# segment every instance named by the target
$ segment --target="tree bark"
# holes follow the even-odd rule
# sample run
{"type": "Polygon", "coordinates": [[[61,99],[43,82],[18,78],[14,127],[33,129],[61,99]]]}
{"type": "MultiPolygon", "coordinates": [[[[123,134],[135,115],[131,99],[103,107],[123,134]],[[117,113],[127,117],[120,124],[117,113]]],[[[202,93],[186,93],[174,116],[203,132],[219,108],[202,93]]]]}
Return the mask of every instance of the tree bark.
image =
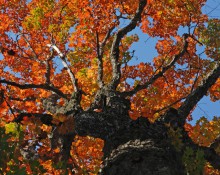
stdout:
{"type": "Polygon", "coordinates": [[[130,119],[128,114],[129,104],[128,100],[114,99],[111,104],[111,108],[106,108],[103,112],[97,113],[92,111],[82,114],[78,114],[75,118],[75,129],[79,135],[90,135],[94,137],[98,137],[104,139],[105,145],[103,149],[104,154],[103,163],[103,167],[99,174],[108,175],[117,175],[121,174],[126,175],[160,175],[167,175],[186,174],[181,158],[181,154],[176,151],[168,137],[167,132],[167,127],[165,126],[163,121],[158,121],[154,123],[150,123],[146,118],[141,117],[135,121],[130,119]]]}
{"type": "Polygon", "coordinates": [[[187,174],[182,158],[186,147],[191,147],[194,151],[203,150],[205,155],[204,158],[212,164],[216,168],[220,168],[220,158],[211,147],[202,147],[192,142],[184,128],[184,123],[178,113],[178,110],[171,108],[154,123],[150,123],[147,118],[141,117],[134,121],[130,119],[128,112],[130,104],[128,100],[122,99],[118,97],[114,97],[103,111],[98,113],[93,111],[89,111],[80,113],[75,116],[75,128],[76,134],[83,136],[90,135],[90,136],[102,138],[105,142],[103,150],[104,155],[103,160],[103,166],[99,174],[108,175],[117,175],[121,174],[126,175],[176,175],[183,175],[187,174]],[[183,144],[180,150],[176,149],[175,145],[173,145],[172,139],[169,135],[169,129],[171,128],[175,130],[180,129],[181,133],[181,141],[183,144]]]}
{"type": "Polygon", "coordinates": [[[161,175],[165,174],[168,175],[185,174],[184,167],[182,163],[180,154],[176,152],[173,146],[169,140],[164,125],[158,124],[150,124],[146,118],[141,118],[136,121],[132,121],[128,127],[121,129],[112,136],[105,140],[105,146],[103,150],[105,155],[104,160],[104,166],[100,174],[109,175],[123,174],[126,175],[161,175]]]}
{"type": "MultiPolygon", "coordinates": [[[[210,147],[203,147],[195,144],[190,138],[184,128],[183,111],[179,112],[179,109],[186,109],[181,107],[178,109],[170,108],[156,121],[154,123],[150,123],[147,118],[140,117],[136,120],[132,120],[129,116],[128,112],[130,108],[130,101],[118,96],[110,97],[106,107],[102,109],[102,112],[96,112],[91,109],[87,111],[80,110],[79,112],[69,115],[69,117],[74,117],[74,128],[71,133],[66,133],[65,135],[53,133],[52,140],[56,148],[58,143],[62,144],[60,157],[59,160],[66,161],[70,155],[71,144],[76,133],[81,136],[90,136],[103,139],[105,143],[103,150],[104,155],[103,160],[103,164],[99,174],[104,175],[117,175],[121,174],[126,175],[177,175],[185,175],[187,172],[182,158],[186,147],[190,147],[195,152],[201,149],[204,153],[204,159],[211,163],[214,168],[220,169],[220,156],[215,153],[214,145],[219,144],[220,139],[216,139],[216,143],[212,143],[210,147]],[[169,134],[170,129],[179,130],[181,135],[181,141],[182,145],[180,149],[177,149],[173,143],[173,141],[169,134]]],[[[32,114],[36,117],[40,117],[45,124],[51,124],[51,117],[49,114],[41,116],[40,115],[32,114]]],[[[69,110],[66,106],[62,111],[67,111],[69,110]]],[[[20,115],[19,119],[22,120],[23,115],[20,115]]]]}

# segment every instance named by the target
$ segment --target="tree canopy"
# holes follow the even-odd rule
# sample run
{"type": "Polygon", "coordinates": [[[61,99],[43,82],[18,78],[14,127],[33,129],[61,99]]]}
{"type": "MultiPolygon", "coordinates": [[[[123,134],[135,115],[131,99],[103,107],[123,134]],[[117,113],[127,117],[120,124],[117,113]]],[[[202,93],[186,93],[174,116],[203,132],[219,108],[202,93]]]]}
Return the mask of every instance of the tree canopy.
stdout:
{"type": "Polygon", "coordinates": [[[219,60],[220,52],[220,19],[216,18],[211,19],[201,11],[207,0],[205,0],[101,0],[0,0],[0,47],[1,51],[0,66],[0,174],[41,174],[45,173],[58,174],[98,174],[103,165],[103,148],[106,140],[123,127],[128,126],[127,119],[109,117],[103,118],[99,117],[113,109],[127,111],[132,121],[147,120],[152,127],[162,120],[175,149],[181,152],[183,163],[187,172],[198,175],[201,170],[206,174],[219,174],[220,164],[220,147],[219,143],[220,125],[220,120],[217,115],[210,121],[202,116],[193,127],[189,122],[192,118],[191,114],[198,103],[205,95],[209,95],[212,101],[220,100],[220,64],[219,60]],[[132,44],[139,41],[140,33],[136,33],[136,28],[157,42],[155,48],[158,54],[151,59],[151,50],[146,47],[144,51],[148,55],[135,65],[136,53],[131,48],[132,44]],[[168,112],[175,110],[176,114],[172,114],[171,120],[168,112]],[[184,29],[185,33],[180,33],[180,28],[184,29]],[[108,127],[113,128],[110,132],[108,127]]]}

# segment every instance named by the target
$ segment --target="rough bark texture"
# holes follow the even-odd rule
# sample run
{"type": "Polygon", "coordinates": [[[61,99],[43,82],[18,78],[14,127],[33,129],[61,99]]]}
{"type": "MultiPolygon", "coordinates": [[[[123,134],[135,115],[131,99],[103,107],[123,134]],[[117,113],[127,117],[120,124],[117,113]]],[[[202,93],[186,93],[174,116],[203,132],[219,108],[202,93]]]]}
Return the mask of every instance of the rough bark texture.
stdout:
{"type": "Polygon", "coordinates": [[[122,128],[112,136],[106,140],[104,150],[105,159],[104,160],[104,166],[101,174],[114,175],[118,174],[133,175],[145,175],[143,174],[149,175],[153,174],[157,175],[161,174],[168,174],[172,175],[179,174],[184,174],[184,167],[182,163],[180,155],[178,154],[170,143],[166,133],[166,129],[164,125],[156,124],[150,124],[146,118],[141,118],[136,121],[132,121],[126,128],[122,128]]]}
{"type": "MultiPolygon", "coordinates": [[[[103,112],[97,113],[93,112],[89,112],[82,114],[78,114],[75,118],[76,130],[78,135],[87,135],[92,133],[92,136],[101,138],[105,140],[105,145],[103,150],[104,154],[104,159],[103,167],[100,174],[111,175],[120,175],[118,174],[131,175],[135,174],[142,175],[149,175],[153,174],[157,175],[168,174],[172,175],[180,174],[184,174],[184,167],[181,160],[181,156],[173,147],[167,135],[167,128],[164,124],[164,122],[159,121],[153,124],[148,121],[147,119],[142,117],[135,121],[131,120],[128,114],[129,101],[115,98],[115,101],[111,103],[111,108],[106,108],[103,112]],[[85,126],[87,126],[85,131],[85,126]]],[[[176,114],[168,113],[172,116],[176,114]]]]}
{"type": "MultiPolygon", "coordinates": [[[[82,136],[91,136],[101,138],[105,141],[105,145],[103,149],[104,156],[103,159],[103,165],[100,171],[100,174],[105,175],[156,175],[183,175],[187,174],[182,158],[185,148],[188,147],[192,148],[195,152],[198,150],[203,150],[205,155],[205,159],[211,163],[216,168],[220,168],[220,158],[214,150],[214,145],[219,143],[219,139],[209,147],[202,147],[192,142],[184,128],[184,122],[178,110],[171,108],[164,113],[156,122],[150,123],[147,118],[140,117],[136,120],[131,120],[128,114],[130,107],[130,101],[118,96],[115,96],[110,98],[105,108],[103,108],[102,112],[96,112],[91,109],[87,111],[79,110],[69,115],[69,117],[74,117],[74,130],[64,135],[58,133],[54,129],[51,139],[51,147],[56,147],[61,144],[61,152],[59,160],[66,160],[68,159],[71,146],[75,134],[82,136]],[[180,129],[181,133],[181,140],[183,145],[178,151],[172,143],[172,138],[169,137],[169,128],[176,130],[180,129]]],[[[32,114],[32,116],[39,117],[46,124],[51,124],[51,115],[42,115],[32,114]]],[[[66,107],[61,110],[66,113],[70,109],[66,107]]],[[[22,120],[23,115],[19,115],[19,121],[22,120]]],[[[57,108],[58,112],[62,109],[57,108]]]]}
{"type": "Polygon", "coordinates": [[[141,117],[135,121],[131,120],[128,115],[129,103],[127,100],[115,97],[111,102],[109,107],[98,113],[91,111],[80,113],[75,117],[75,129],[77,134],[82,135],[90,135],[94,137],[98,137],[104,139],[105,145],[103,150],[104,154],[103,162],[103,166],[100,174],[107,175],[120,175],[118,174],[129,175],[137,174],[140,175],[176,175],[187,174],[182,159],[183,154],[186,147],[191,147],[195,152],[198,150],[203,150],[205,154],[205,159],[210,162],[215,168],[219,168],[219,157],[215,152],[213,148],[209,148],[201,147],[193,143],[184,129],[184,123],[178,113],[178,110],[171,108],[154,123],[150,123],[146,118],[141,117]],[[173,144],[168,131],[171,128],[175,130],[180,129],[181,131],[183,145],[181,149],[177,150],[173,144]]]}

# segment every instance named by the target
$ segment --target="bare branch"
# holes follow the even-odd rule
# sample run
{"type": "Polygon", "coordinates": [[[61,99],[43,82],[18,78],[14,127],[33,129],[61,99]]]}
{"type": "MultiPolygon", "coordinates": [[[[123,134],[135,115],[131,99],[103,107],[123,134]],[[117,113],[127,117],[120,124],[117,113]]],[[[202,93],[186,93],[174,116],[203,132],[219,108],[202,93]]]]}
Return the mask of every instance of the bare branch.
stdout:
{"type": "Polygon", "coordinates": [[[99,39],[99,35],[97,31],[96,33],[96,41],[97,47],[96,45],[97,49],[96,47],[97,52],[98,62],[98,74],[97,78],[99,87],[102,88],[104,84],[103,79],[103,63],[102,56],[100,52],[101,52],[100,48],[99,39]]]}
{"type": "Polygon", "coordinates": [[[109,39],[110,35],[114,28],[113,26],[112,28],[110,28],[108,32],[107,32],[105,37],[102,42],[100,46],[100,55],[103,56],[104,50],[104,48],[108,39],[109,39]]]}
{"type": "Polygon", "coordinates": [[[26,42],[30,48],[34,55],[35,60],[38,60],[38,56],[36,52],[35,51],[26,37],[22,32],[21,34],[26,42]]]}
{"type": "Polygon", "coordinates": [[[46,84],[50,85],[49,84],[51,83],[50,79],[51,67],[50,62],[53,58],[54,56],[54,52],[53,49],[45,62],[46,68],[45,79],[46,77],[46,84]]]}
{"type": "Polygon", "coordinates": [[[122,96],[131,96],[138,92],[139,91],[145,89],[150,85],[151,85],[159,78],[163,76],[165,72],[171,68],[187,51],[188,43],[187,39],[189,36],[188,34],[184,34],[183,37],[184,43],[183,48],[180,53],[172,57],[174,58],[172,60],[169,64],[164,67],[161,68],[163,69],[156,74],[151,77],[145,84],[141,85],[137,85],[134,89],[130,91],[124,92],[121,93],[122,96]]]}
{"type": "MultiPolygon", "coordinates": [[[[31,49],[34,54],[34,57],[27,53],[20,45],[18,41],[19,34],[18,36],[17,34],[16,38],[17,46],[21,52],[21,54],[19,56],[25,59],[28,59],[36,61],[39,63],[41,63],[41,62],[38,58],[37,60],[37,56],[33,49],[30,45],[30,42],[28,45],[31,49]]],[[[27,39],[25,39],[26,43],[28,42],[27,39]]],[[[21,34],[22,36],[25,34],[21,34]]]]}
{"type": "Polygon", "coordinates": [[[64,67],[65,68],[66,68],[69,75],[71,79],[73,87],[74,87],[74,92],[78,92],[79,91],[77,83],[77,79],[76,79],[74,74],[70,68],[69,67],[65,59],[65,57],[63,53],[58,49],[56,45],[48,44],[47,45],[47,46],[52,48],[57,52],[64,67]]]}
{"type": "Polygon", "coordinates": [[[15,117],[14,122],[20,123],[23,119],[25,117],[29,117],[27,118],[34,117],[39,118],[43,124],[50,125],[54,125],[52,122],[53,118],[52,115],[48,114],[36,113],[22,113],[18,114],[16,118],[15,117]]]}
{"type": "Polygon", "coordinates": [[[45,64],[46,64],[46,71],[45,76],[46,80],[46,84],[50,84],[50,69],[51,71],[49,60],[47,60],[45,64]]]}
{"type": "Polygon", "coordinates": [[[185,122],[186,118],[190,113],[190,112],[195,106],[203,97],[203,96],[207,94],[208,89],[216,82],[220,75],[220,63],[218,62],[214,65],[213,71],[210,72],[199,86],[191,93],[188,96],[181,106],[178,108],[178,112],[180,116],[181,120],[185,122]]]}
{"type": "MultiPolygon", "coordinates": [[[[200,73],[201,69],[199,68],[197,68],[196,76],[193,84],[192,83],[191,92],[193,91],[195,87],[197,82],[198,82],[198,80],[200,73]]],[[[200,58],[198,58],[198,62],[200,66],[200,58]]]]}
{"type": "Polygon", "coordinates": [[[113,41],[110,54],[111,62],[113,71],[113,75],[112,80],[109,85],[110,88],[114,90],[115,90],[120,81],[121,74],[120,70],[121,66],[119,62],[118,63],[120,51],[119,49],[119,45],[123,37],[129,32],[135,28],[137,24],[141,19],[141,15],[143,11],[145,6],[146,6],[147,2],[146,0],[139,0],[139,6],[134,16],[128,25],[123,28],[120,29],[116,34],[113,41]]]}
{"type": "Polygon", "coordinates": [[[96,40],[97,46],[96,46],[98,61],[98,78],[97,76],[99,86],[101,89],[104,85],[103,78],[103,58],[104,48],[108,39],[109,39],[111,33],[114,28],[113,26],[112,28],[110,28],[108,32],[107,31],[106,35],[101,44],[100,45],[99,39],[99,35],[97,31],[96,34],[96,40]]]}
{"type": "Polygon", "coordinates": [[[15,118],[15,116],[14,111],[10,104],[7,100],[4,95],[4,91],[2,90],[0,90],[0,106],[4,100],[5,101],[10,111],[15,118]]]}
{"type": "Polygon", "coordinates": [[[48,90],[54,92],[61,97],[67,99],[67,96],[61,91],[55,87],[51,86],[47,84],[37,84],[39,85],[35,84],[19,84],[15,82],[9,81],[4,79],[0,79],[0,83],[5,83],[5,84],[17,87],[21,89],[25,89],[36,88],[48,90]]]}
{"type": "Polygon", "coordinates": [[[171,107],[185,99],[186,97],[187,96],[183,96],[183,97],[175,101],[170,104],[169,104],[166,106],[155,111],[155,113],[158,113],[162,111],[166,110],[170,108],[173,108],[171,107]]]}
{"type": "Polygon", "coordinates": [[[37,98],[33,96],[30,96],[23,99],[15,97],[13,97],[9,96],[8,99],[10,100],[23,102],[30,101],[35,101],[37,98]]]}

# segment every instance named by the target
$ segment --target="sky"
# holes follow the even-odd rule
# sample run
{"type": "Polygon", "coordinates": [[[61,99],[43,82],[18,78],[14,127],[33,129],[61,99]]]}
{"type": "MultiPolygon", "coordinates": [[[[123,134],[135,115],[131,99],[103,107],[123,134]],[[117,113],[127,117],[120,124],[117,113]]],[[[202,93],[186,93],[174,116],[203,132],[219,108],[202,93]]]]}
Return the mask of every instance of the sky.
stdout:
{"type": "MultiPolygon", "coordinates": [[[[144,61],[151,62],[152,58],[156,56],[157,55],[157,51],[155,50],[155,46],[157,38],[149,38],[149,36],[145,34],[144,35],[138,27],[137,29],[131,32],[131,34],[137,33],[139,37],[139,41],[138,42],[133,44],[131,48],[131,50],[135,50],[135,55],[136,57],[134,59],[130,61],[130,65],[137,64],[140,62],[144,61]]],[[[215,116],[219,116],[220,118],[220,101],[212,102],[210,100],[209,96],[205,96],[198,104],[192,114],[193,120],[189,123],[194,124],[201,117],[203,116],[210,120],[215,116]]],[[[207,0],[206,4],[203,8],[203,13],[208,14],[209,18],[220,18],[220,0],[207,0]]],[[[187,31],[183,29],[180,29],[179,33],[187,33],[187,31]]]]}

